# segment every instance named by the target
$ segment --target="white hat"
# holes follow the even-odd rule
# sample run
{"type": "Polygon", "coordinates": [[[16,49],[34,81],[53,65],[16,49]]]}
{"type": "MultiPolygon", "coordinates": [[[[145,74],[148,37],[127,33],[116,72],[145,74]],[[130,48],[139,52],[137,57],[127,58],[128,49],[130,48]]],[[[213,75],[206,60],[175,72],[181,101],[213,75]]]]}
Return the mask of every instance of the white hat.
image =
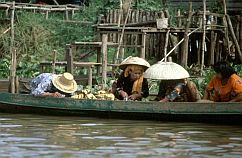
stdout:
{"type": "Polygon", "coordinates": [[[125,68],[129,65],[139,65],[144,67],[145,69],[145,70],[150,67],[150,65],[145,59],[138,57],[134,57],[130,56],[128,57],[122,61],[120,65],[119,64],[120,69],[125,70],[125,68]]]}
{"type": "Polygon", "coordinates": [[[77,89],[77,84],[72,74],[66,72],[66,73],[59,75],[54,75],[52,79],[52,82],[55,87],[59,90],[65,93],[72,93],[76,91],[77,89]]]}
{"type": "Polygon", "coordinates": [[[153,65],[145,71],[144,76],[146,78],[152,79],[167,80],[171,80],[182,79],[189,78],[190,76],[188,72],[181,66],[175,63],[171,62],[158,62],[158,63],[153,65]]]}

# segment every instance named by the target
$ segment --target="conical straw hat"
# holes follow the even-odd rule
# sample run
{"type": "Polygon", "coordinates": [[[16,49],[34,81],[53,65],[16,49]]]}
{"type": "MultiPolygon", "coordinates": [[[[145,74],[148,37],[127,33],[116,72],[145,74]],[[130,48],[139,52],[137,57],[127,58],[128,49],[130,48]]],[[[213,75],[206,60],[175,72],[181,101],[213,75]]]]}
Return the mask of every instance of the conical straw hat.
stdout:
{"type": "Polygon", "coordinates": [[[130,57],[128,57],[122,61],[120,65],[119,64],[120,69],[125,70],[125,68],[129,65],[139,65],[144,67],[145,69],[145,70],[150,67],[150,65],[146,60],[142,58],[129,56],[130,57]]]}
{"type": "Polygon", "coordinates": [[[158,62],[158,63],[153,65],[145,71],[144,76],[145,78],[152,79],[165,80],[169,80],[184,79],[190,77],[189,73],[181,66],[175,63],[171,62],[158,62]]]}

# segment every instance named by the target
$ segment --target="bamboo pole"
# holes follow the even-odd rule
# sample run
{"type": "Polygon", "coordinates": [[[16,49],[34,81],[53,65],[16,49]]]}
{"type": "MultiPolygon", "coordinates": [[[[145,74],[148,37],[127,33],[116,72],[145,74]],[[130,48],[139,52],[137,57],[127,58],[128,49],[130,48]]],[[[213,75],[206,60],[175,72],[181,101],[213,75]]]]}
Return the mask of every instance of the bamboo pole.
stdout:
{"type": "Polygon", "coordinates": [[[121,17],[123,13],[122,7],[123,9],[123,4],[122,0],[119,0],[120,5],[118,6],[120,6],[119,10],[118,21],[118,27],[120,27],[121,21],[121,17]]]}
{"type": "Polygon", "coordinates": [[[166,35],[166,39],[165,43],[164,52],[165,62],[167,62],[167,49],[169,41],[170,28],[169,30],[168,28],[166,35]]]}
{"type": "Polygon", "coordinates": [[[189,40],[189,36],[186,35],[188,34],[191,23],[192,13],[192,3],[190,0],[189,5],[189,12],[187,20],[187,22],[184,35],[184,41],[182,46],[181,55],[181,64],[183,67],[187,67],[188,57],[188,48],[189,40]]]}
{"type": "Polygon", "coordinates": [[[204,67],[204,60],[205,50],[206,40],[205,42],[206,38],[206,0],[203,0],[203,32],[202,45],[202,49],[201,64],[201,74],[202,76],[202,72],[204,67]]]}
{"type": "Polygon", "coordinates": [[[230,15],[226,15],[226,18],[228,23],[229,29],[231,33],[233,41],[236,47],[240,61],[241,63],[242,61],[242,53],[238,42],[236,38],[236,35],[235,35],[231,20],[229,16],[230,15]]]}
{"type": "Polygon", "coordinates": [[[7,33],[7,32],[11,30],[11,27],[9,27],[9,28],[4,31],[4,32],[0,34],[0,37],[7,33]]]}
{"type": "Polygon", "coordinates": [[[223,0],[224,12],[225,15],[227,15],[227,9],[226,0],[223,0]]]}
{"type": "Polygon", "coordinates": [[[115,55],[115,59],[114,63],[117,63],[119,55],[121,45],[123,41],[123,39],[126,23],[127,25],[128,18],[130,14],[130,7],[131,9],[132,0],[129,0],[129,3],[128,12],[125,18],[125,19],[122,29],[121,35],[119,39],[119,42],[116,54],[115,55]]]}
{"type": "Polygon", "coordinates": [[[58,6],[59,6],[59,3],[55,0],[53,0],[54,3],[58,6]]]}
{"type": "MultiPolygon", "coordinates": [[[[166,57],[167,57],[180,45],[184,40],[184,38],[180,40],[169,52],[170,53],[167,53],[166,57]]],[[[197,28],[188,34],[186,35],[189,36],[193,33],[202,28],[197,28]]],[[[161,61],[162,63],[165,59],[165,56],[161,61]]]]}
{"type": "Polygon", "coordinates": [[[16,89],[15,85],[16,81],[15,83],[16,75],[16,52],[14,44],[15,37],[14,32],[14,26],[15,10],[15,2],[12,3],[11,12],[11,32],[10,47],[11,59],[12,57],[11,61],[10,82],[10,91],[11,93],[15,93],[15,87],[16,89]]]}

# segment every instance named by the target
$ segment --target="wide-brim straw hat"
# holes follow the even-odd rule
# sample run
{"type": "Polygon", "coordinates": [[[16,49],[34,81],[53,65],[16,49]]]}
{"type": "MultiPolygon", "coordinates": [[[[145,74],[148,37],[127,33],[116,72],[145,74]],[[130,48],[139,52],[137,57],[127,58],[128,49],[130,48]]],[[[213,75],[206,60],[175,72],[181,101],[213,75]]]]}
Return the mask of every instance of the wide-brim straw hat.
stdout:
{"type": "Polygon", "coordinates": [[[76,91],[77,89],[77,84],[72,74],[66,72],[66,73],[59,75],[54,75],[52,79],[52,82],[55,87],[59,90],[65,93],[72,93],[76,91]]]}
{"type": "Polygon", "coordinates": [[[119,66],[120,69],[125,70],[128,65],[136,65],[143,66],[145,70],[150,67],[150,65],[145,59],[138,57],[134,57],[130,56],[128,57],[122,61],[120,65],[119,66]]]}
{"type": "Polygon", "coordinates": [[[153,65],[145,71],[144,76],[144,77],[149,79],[166,80],[170,80],[185,79],[190,77],[189,73],[181,66],[175,63],[171,62],[158,62],[158,63],[153,65]]]}

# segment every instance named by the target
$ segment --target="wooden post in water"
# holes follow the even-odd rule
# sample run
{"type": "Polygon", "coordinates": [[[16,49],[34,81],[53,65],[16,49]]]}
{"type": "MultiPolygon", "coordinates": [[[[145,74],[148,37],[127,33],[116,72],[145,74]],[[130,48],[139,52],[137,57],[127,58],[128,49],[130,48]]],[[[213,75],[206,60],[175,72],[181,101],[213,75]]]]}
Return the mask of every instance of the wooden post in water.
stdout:
{"type": "Polygon", "coordinates": [[[184,36],[184,41],[182,45],[181,56],[181,64],[183,67],[187,67],[188,55],[188,51],[189,37],[187,36],[188,34],[191,23],[192,15],[192,3],[190,0],[189,5],[189,12],[186,26],[184,36]]]}
{"type": "Polygon", "coordinates": [[[102,34],[102,45],[101,49],[102,55],[102,87],[105,88],[107,80],[107,46],[108,38],[107,34],[102,34]]]}
{"type": "Polygon", "coordinates": [[[202,76],[202,72],[204,67],[204,60],[205,52],[206,38],[206,0],[203,0],[203,30],[202,45],[202,49],[201,64],[201,74],[202,76]]]}
{"type": "Polygon", "coordinates": [[[12,3],[11,12],[11,31],[10,48],[11,60],[10,78],[10,91],[11,93],[15,93],[16,92],[15,89],[16,88],[15,85],[16,81],[15,83],[16,77],[16,64],[17,66],[16,59],[16,50],[14,44],[15,46],[14,41],[14,26],[15,10],[15,2],[12,3]]]}

